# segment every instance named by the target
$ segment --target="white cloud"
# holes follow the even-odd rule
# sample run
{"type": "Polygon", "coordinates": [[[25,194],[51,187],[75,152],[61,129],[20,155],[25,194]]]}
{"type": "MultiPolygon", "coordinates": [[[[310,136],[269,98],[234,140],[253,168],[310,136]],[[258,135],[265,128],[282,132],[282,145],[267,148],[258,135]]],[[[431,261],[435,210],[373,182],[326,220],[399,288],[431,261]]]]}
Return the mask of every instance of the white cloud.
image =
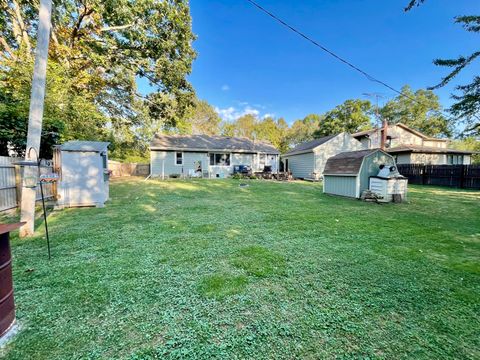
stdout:
{"type": "Polygon", "coordinates": [[[226,91],[230,90],[230,89],[229,85],[225,84],[223,85],[222,85],[221,89],[222,91],[226,91]]]}
{"type": "Polygon", "coordinates": [[[271,113],[265,113],[262,118],[264,119],[267,118],[274,118],[275,116],[275,114],[271,113]]]}
{"type": "Polygon", "coordinates": [[[232,121],[236,119],[237,118],[236,115],[237,111],[236,108],[232,107],[225,108],[223,109],[216,107],[215,106],[215,110],[224,121],[232,121]]]}
{"type": "Polygon", "coordinates": [[[253,107],[248,105],[238,108],[232,106],[224,108],[215,107],[215,110],[224,121],[231,122],[237,119],[242,116],[249,114],[253,115],[258,118],[263,118],[259,110],[253,107]]]}

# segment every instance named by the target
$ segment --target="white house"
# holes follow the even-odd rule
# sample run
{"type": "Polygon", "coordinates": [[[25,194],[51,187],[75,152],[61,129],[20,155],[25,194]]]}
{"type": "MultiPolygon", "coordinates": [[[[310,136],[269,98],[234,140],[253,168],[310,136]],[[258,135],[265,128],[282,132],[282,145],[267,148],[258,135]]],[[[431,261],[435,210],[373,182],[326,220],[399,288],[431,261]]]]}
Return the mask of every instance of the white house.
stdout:
{"type": "Polygon", "coordinates": [[[297,146],[282,156],[282,160],[285,168],[289,169],[292,173],[293,177],[303,179],[313,179],[317,180],[322,177],[324,168],[326,163],[329,158],[337,154],[348,151],[353,151],[362,149],[362,144],[349,134],[344,132],[339,134],[328,136],[302,143],[297,146]]]}
{"type": "Polygon", "coordinates": [[[253,172],[264,170],[265,166],[271,167],[272,172],[277,172],[279,163],[279,151],[267,142],[255,141],[245,138],[199,135],[168,135],[156,134],[150,145],[151,171],[151,177],[168,177],[174,175],[184,177],[224,178],[232,174],[236,165],[250,166],[253,172]]]}
{"type": "MultiPolygon", "coordinates": [[[[394,157],[397,164],[455,165],[460,164],[469,165],[471,162],[471,156],[473,152],[448,148],[449,140],[430,137],[401,123],[388,125],[386,128],[385,145],[385,151],[394,157]]],[[[353,134],[352,136],[362,143],[363,149],[373,149],[382,147],[383,128],[364,131],[353,134]]]]}

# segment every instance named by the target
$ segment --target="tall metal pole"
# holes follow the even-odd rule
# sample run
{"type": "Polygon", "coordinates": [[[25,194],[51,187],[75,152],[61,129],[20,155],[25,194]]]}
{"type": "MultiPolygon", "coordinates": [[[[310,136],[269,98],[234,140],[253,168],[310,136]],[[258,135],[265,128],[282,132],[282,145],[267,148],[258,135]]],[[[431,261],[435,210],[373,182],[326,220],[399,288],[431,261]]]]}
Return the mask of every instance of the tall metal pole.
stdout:
{"type": "MultiPolygon", "coordinates": [[[[30,156],[28,149],[34,148],[39,155],[40,151],[40,143],[42,126],[44,103],[48,52],[51,24],[51,18],[52,0],[40,0],[39,23],[38,28],[36,52],[32,84],[27,138],[26,150],[26,160],[33,160],[30,156]]],[[[34,231],[35,203],[36,193],[36,189],[23,186],[22,187],[21,212],[21,221],[27,223],[20,228],[20,236],[23,237],[33,235],[34,231]]],[[[24,168],[24,177],[32,177],[37,178],[37,169],[30,166],[24,168]]]]}

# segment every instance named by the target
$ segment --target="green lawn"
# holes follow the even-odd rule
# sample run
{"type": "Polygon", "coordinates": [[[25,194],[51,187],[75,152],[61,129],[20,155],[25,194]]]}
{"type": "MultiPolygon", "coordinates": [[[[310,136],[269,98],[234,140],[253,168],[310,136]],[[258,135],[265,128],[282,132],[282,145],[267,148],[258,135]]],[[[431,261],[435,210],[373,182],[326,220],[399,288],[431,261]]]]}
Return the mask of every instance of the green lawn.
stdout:
{"type": "Polygon", "coordinates": [[[105,208],[67,209],[50,215],[53,260],[48,263],[42,224],[38,224],[38,237],[26,240],[13,239],[15,292],[20,333],[2,352],[7,359],[152,359],[233,359],[404,358],[419,359],[480,358],[480,193],[441,188],[411,186],[408,204],[380,205],[324,195],[319,184],[251,181],[248,188],[241,188],[236,180],[149,181],[115,180],[111,186],[112,199],[105,208]]]}

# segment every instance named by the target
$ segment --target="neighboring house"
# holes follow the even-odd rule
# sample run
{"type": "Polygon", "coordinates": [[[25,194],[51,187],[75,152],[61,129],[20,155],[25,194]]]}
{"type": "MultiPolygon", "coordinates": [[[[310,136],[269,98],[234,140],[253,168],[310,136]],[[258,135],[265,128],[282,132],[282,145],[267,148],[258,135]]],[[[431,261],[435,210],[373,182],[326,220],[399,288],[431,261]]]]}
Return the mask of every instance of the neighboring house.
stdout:
{"type": "MultiPolygon", "coordinates": [[[[387,130],[385,144],[385,151],[393,156],[398,164],[432,164],[437,165],[454,164],[470,164],[473,152],[447,148],[449,140],[430,137],[410,128],[402,123],[392,125],[388,125],[387,130]]],[[[373,129],[352,134],[352,136],[361,142],[364,149],[381,148],[383,129],[373,129]]]]}
{"type": "Polygon", "coordinates": [[[251,166],[252,171],[263,171],[265,166],[270,166],[273,172],[278,171],[279,157],[280,152],[270,144],[265,142],[254,141],[244,138],[198,135],[166,135],[156,134],[150,145],[151,163],[151,177],[167,177],[171,175],[178,175],[184,177],[195,177],[224,178],[232,174],[235,165],[242,165],[251,166]]]}
{"type": "Polygon", "coordinates": [[[329,158],[339,153],[350,151],[358,150],[362,149],[362,144],[347,133],[341,133],[336,135],[327,136],[300,144],[282,156],[282,160],[285,168],[287,168],[291,171],[294,178],[307,179],[313,179],[317,180],[321,178],[326,163],[329,158]]]}

